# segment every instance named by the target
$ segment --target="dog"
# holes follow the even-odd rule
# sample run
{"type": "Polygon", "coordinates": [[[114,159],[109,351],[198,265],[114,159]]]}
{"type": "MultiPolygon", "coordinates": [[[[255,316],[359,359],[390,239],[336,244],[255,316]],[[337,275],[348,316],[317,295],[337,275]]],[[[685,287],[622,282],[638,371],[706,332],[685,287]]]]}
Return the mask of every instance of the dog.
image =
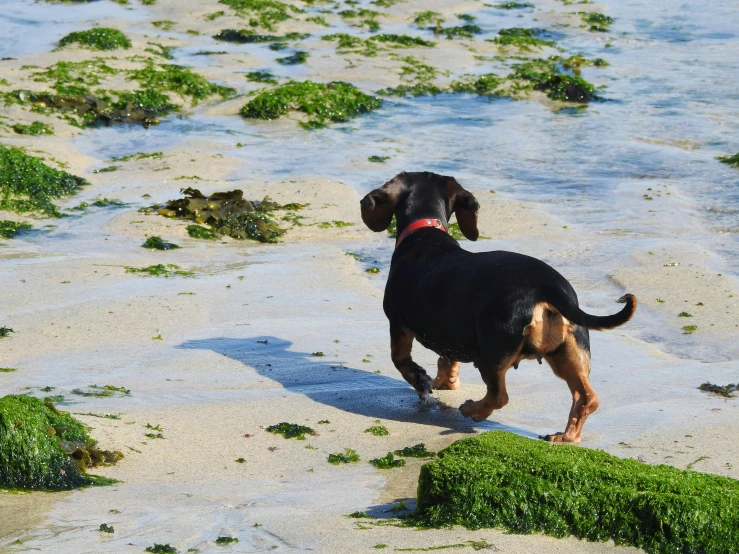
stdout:
{"type": "Polygon", "coordinates": [[[404,172],[366,195],[360,203],[363,222],[374,232],[386,231],[395,215],[398,234],[385,291],[383,309],[389,321],[392,363],[424,401],[433,389],[454,390],[460,387],[459,373],[460,363],[475,363],[487,387],[487,394],[479,401],[467,400],[460,407],[462,414],[478,423],[509,403],[504,378],[510,367],[517,368],[522,359],[546,360],[555,374],[566,382],[572,394],[572,405],[565,431],[541,437],[552,442],[580,442],[582,429],[587,417],[598,409],[599,399],[589,382],[590,364],[589,330],[612,329],[630,321],[638,304],[634,295],[626,294],[617,301],[626,304],[618,313],[606,316],[589,315],[579,308],[577,296],[571,284],[553,268],[538,259],[517,253],[502,251],[475,253],[464,250],[447,232],[451,215],[455,214],[461,233],[472,242],[478,238],[479,202],[452,177],[427,172],[409,173],[404,172]],[[437,376],[433,379],[411,358],[413,339],[439,355],[437,376]]]}

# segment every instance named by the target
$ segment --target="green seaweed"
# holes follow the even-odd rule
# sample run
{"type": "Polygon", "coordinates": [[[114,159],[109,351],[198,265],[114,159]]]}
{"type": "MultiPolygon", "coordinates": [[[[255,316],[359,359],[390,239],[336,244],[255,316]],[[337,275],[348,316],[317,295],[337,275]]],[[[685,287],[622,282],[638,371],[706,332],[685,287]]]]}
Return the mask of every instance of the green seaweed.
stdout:
{"type": "Polygon", "coordinates": [[[9,373],[17,371],[17,369],[15,368],[0,368],[0,373],[9,373]]]}
{"type": "Polygon", "coordinates": [[[698,328],[697,325],[689,325],[681,327],[684,333],[685,334],[691,334],[695,332],[698,328]]]}
{"type": "Polygon", "coordinates": [[[131,47],[131,42],[124,33],[119,30],[105,27],[100,27],[82,31],[77,31],[70,33],[62,38],[59,43],[62,47],[75,43],[93,50],[115,50],[121,48],[127,49],[131,47]]]}
{"type": "Polygon", "coordinates": [[[67,490],[83,486],[112,484],[112,480],[85,474],[86,468],[114,464],[123,457],[122,453],[99,450],[96,446],[97,442],[88,435],[88,428],[66,412],[60,412],[50,403],[45,404],[39,399],[27,396],[10,395],[0,398],[0,458],[4,461],[0,466],[0,488],[46,490],[67,490]]]}
{"type": "Polygon", "coordinates": [[[364,433],[369,433],[376,436],[386,436],[390,434],[387,428],[383,426],[375,425],[365,429],[364,433]]]}
{"type": "Polygon", "coordinates": [[[289,56],[281,58],[277,58],[276,62],[282,65],[297,65],[306,63],[309,56],[309,53],[305,51],[297,51],[289,56]]]}
{"type": "Polygon", "coordinates": [[[165,242],[161,237],[155,236],[150,236],[141,246],[144,248],[162,250],[171,250],[180,248],[181,247],[173,243],[165,242]]]}
{"type": "Polygon", "coordinates": [[[123,207],[127,205],[125,203],[117,199],[98,198],[90,202],[83,201],[77,206],[71,208],[71,210],[78,211],[83,211],[90,207],[123,207]]]}
{"type": "Polygon", "coordinates": [[[58,217],[62,215],[51,200],[76,194],[81,187],[90,184],[84,179],[50,167],[45,164],[38,158],[29,155],[19,148],[0,145],[0,209],[21,213],[30,212],[38,212],[47,216],[58,217]]]}
{"type": "Polygon", "coordinates": [[[4,326],[0,326],[0,338],[4,338],[8,337],[10,333],[14,333],[15,331],[11,328],[4,326]]]}
{"type": "Polygon", "coordinates": [[[489,73],[482,75],[465,75],[459,80],[452,82],[450,86],[451,91],[457,93],[470,93],[480,95],[485,95],[494,94],[496,90],[501,86],[502,80],[495,74],[489,73]]]}
{"type": "Polygon", "coordinates": [[[271,35],[259,34],[254,31],[246,29],[237,30],[231,29],[224,29],[212,37],[217,40],[244,44],[284,42],[296,40],[302,40],[309,37],[311,34],[303,33],[289,33],[282,35],[271,35]]]}
{"type": "Polygon", "coordinates": [[[327,459],[330,464],[337,465],[341,463],[351,463],[358,462],[360,459],[356,451],[347,448],[344,453],[330,454],[327,459]]]}
{"type": "Polygon", "coordinates": [[[278,0],[219,0],[221,4],[224,4],[235,10],[238,15],[245,18],[249,18],[249,25],[252,27],[262,27],[269,30],[274,30],[276,24],[293,18],[293,14],[298,13],[303,13],[303,10],[295,6],[281,2],[278,0]]]}
{"type": "Polygon", "coordinates": [[[377,267],[373,266],[366,269],[365,268],[365,273],[376,274],[378,274],[382,271],[377,267]]]}
{"type": "Polygon", "coordinates": [[[169,544],[159,544],[155,543],[154,545],[146,548],[145,551],[154,554],[178,554],[177,549],[173,547],[169,544]]]}
{"type": "Polygon", "coordinates": [[[426,458],[435,457],[436,453],[427,450],[424,443],[419,443],[411,447],[406,447],[401,450],[395,450],[394,453],[397,456],[405,457],[426,458]]]}
{"type": "Polygon", "coordinates": [[[473,39],[475,35],[480,34],[483,32],[482,28],[477,25],[471,24],[465,24],[465,25],[449,27],[430,27],[429,29],[438,33],[444,36],[449,40],[456,39],[473,39]]]}
{"type": "Polygon", "coordinates": [[[443,16],[440,13],[428,10],[421,12],[417,13],[413,21],[419,27],[423,28],[429,23],[433,21],[439,24],[443,23],[445,20],[443,16]]]}
{"type": "Polygon", "coordinates": [[[709,382],[705,382],[699,386],[699,390],[714,393],[721,395],[725,397],[734,398],[733,392],[739,391],[739,383],[735,384],[728,384],[724,386],[713,384],[709,382]]]}
{"type": "Polygon", "coordinates": [[[251,82],[265,83],[268,84],[277,84],[277,79],[270,71],[264,70],[257,70],[246,73],[247,80],[251,82]]]}
{"type": "Polygon", "coordinates": [[[8,239],[16,237],[20,232],[32,229],[32,225],[26,222],[19,222],[4,220],[0,220],[0,238],[8,239]]]}
{"type": "Polygon", "coordinates": [[[601,13],[585,12],[579,12],[583,21],[590,26],[589,30],[596,32],[607,32],[610,30],[610,26],[614,21],[614,19],[601,13]]]}
{"type": "Polygon", "coordinates": [[[106,523],[102,523],[99,528],[99,531],[102,532],[112,534],[114,533],[114,528],[106,523]]]}
{"type": "Polygon", "coordinates": [[[353,223],[340,220],[335,220],[331,221],[322,222],[317,225],[318,228],[326,229],[333,228],[342,228],[356,225],[353,223]]]}
{"type": "Polygon", "coordinates": [[[220,546],[231,544],[238,543],[239,539],[235,537],[227,537],[223,536],[225,537],[218,537],[215,541],[217,545],[222,545],[220,546]]]}
{"type": "Polygon", "coordinates": [[[387,161],[387,160],[391,158],[390,156],[385,156],[373,155],[368,157],[368,161],[376,163],[383,163],[387,161]]]}
{"type": "Polygon", "coordinates": [[[262,242],[274,243],[286,231],[277,226],[268,214],[276,210],[299,210],[305,206],[296,203],[280,205],[266,198],[260,202],[244,200],[242,190],[215,193],[206,197],[198,189],[187,188],[182,191],[186,198],[168,201],[164,206],[157,205],[144,209],[144,211],[156,211],[161,215],[193,220],[198,223],[210,225],[213,231],[221,235],[228,235],[236,239],[250,239],[262,242]]]}
{"type": "Polygon", "coordinates": [[[117,161],[119,162],[124,161],[150,159],[160,159],[164,156],[162,152],[143,153],[145,152],[138,152],[118,157],[112,157],[110,161],[117,161]]]}
{"type": "Polygon", "coordinates": [[[596,87],[577,75],[570,75],[562,72],[559,68],[558,63],[562,63],[562,59],[554,56],[547,59],[537,59],[513,65],[513,72],[506,79],[522,82],[526,82],[528,87],[546,93],[549,98],[556,100],[583,103],[601,99],[596,93],[596,87]]]}
{"type": "Polygon", "coordinates": [[[405,35],[391,34],[381,34],[370,37],[368,40],[394,44],[395,45],[406,47],[434,47],[436,43],[417,37],[405,35]]]}
{"type": "Polygon", "coordinates": [[[591,541],[613,540],[618,545],[631,545],[651,553],[719,553],[739,551],[739,481],[720,476],[680,470],[666,465],[652,466],[635,460],[618,458],[601,451],[537,441],[500,431],[493,431],[456,442],[439,453],[440,459],[423,465],[419,479],[417,512],[410,518],[414,524],[426,527],[445,527],[458,524],[471,528],[500,527],[515,533],[541,532],[558,537],[572,535],[591,541]]]}
{"type": "Polygon", "coordinates": [[[535,48],[537,49],[546,46],[551,47],[555,45],[554,41],[540,38],[546,31],[534,28],[516,28],[501,29],[493,42],[501,46],[513,46],[523,51],[530,51],[535,48]]]}
{"type": "Polygon", "coordinates": [[[93,174],[103,173],[116,172],[119,168],[119,166],[111,165],[112,166],[107,166],[102,168],[93,170],[93,174]]]}
{"type": "Polygon", "coordinates": [[[144,68],[131,70],[128,73],[128,79],[138,81],[148,93],[159,93],[166,91],[178,94],[182,97],[190,97],[193,105],[199,101],[217,95],[225,99],[233,97],[236,93],[234,89],[213,83],[188,68],[171,64],[166,64],[158,66],[149,62],[144,68]]]}
{"type": "Polygon", "coordinates": [[[192,225],[188,225],[186,229],[189,235],[194,238],[206,240],[216,240],[221,236],[200,225],[192,225]]]}
{"type": "Polygon", "coordinates": [[[342,82],[331,82],[326,84],[309,81],[297,82],[293,81],[259,94],[245,105],[241,111],[242,117],[271,120],[285,115],[290,111],[298,111],[304,113],[308,118],[309,123],[324,125],[329,122],[345,122],[362,114],[377,110],[382,104],[382,100],[363,93],[351,84],[342,82]]]}
{"type": "Polygon", "coordinates": [[[236,458],[235,462],[241,464],[246,463],[246,459],[242,457],[241,457],[237,459],[236,458]]]}
{"type": "Polygon", "coordinates": [[[406,464],[405,460],[399,459],[395,459],[392,452],[388,452],[384,457],[376,458],[369,461],[374,466],[379,469],[390,469],[395,468],[402,467],[406,464]]]}
{"type": "Polygon", "coordinates": [[[118,387],[111,385],[106,385],[102,386],[96,385],[89,385],[88,387],[93,390],[84,390],[76,388],[71,391],[74,394],[87,397],[108,397],[113,396],[114,393],[119,392],[125,396],[130,395],[130,390],[123,387],[118,387]]]}
{"type": "Polygon", "coordinates": [[[306,21],[314,23],[325,27],[329,27],[331,26],[325,18],[321,16],[312,16],[307,18],[306,17],[306,21]]]}
{"type": "Polygon", "coordinates": [[[155,265],[139,268],[129,266],[125,266],[126,273],[139,273],[159,277],[165,277],[167,278],[177,276],[191,277],[194,276],[193,272],[182,270],[177,265],[171,264],[157,264],[155,265]]]}
{"type": "Polygon", "coordinates": [[[18,123],[13,125],[14,132],[18,134],[35,136],[46,135],[54,135],[54,130],[53,126],[37,121],[35,121],[29,125],[26,125],[18,123]]]}
{"type": "Polygon", "coordinates": [[[275,434],[281,434],[286,439],[295,438],[298,440],[305,440],[305,435],[316,435],[316,431],[308,427],[293,423],[281,422],[281,423],[267,427],[266,431],[275,434]]]}
{"type": "Polygon", "coordinates": [[[344,33],[335,33],[337,34],[325,35],[322,38],[322,40],[329,41],[338,41],[337,48],[344,49],[357,48],[364,45],[365,41],[358,37],[344,33]]]}
{"type": "Polygon", "coordinates": [[[436,85],[429,83],[416,83],[411,85],[400,85],[396,87],[387,88],[377,92],[381,95],[403,97],[410,96],[417,97],[430,95],[434,96],[441,94],[445,91],[436,85]]]}
{"type": "Polygon", "coordinates": [[[417,547],[397,548],[393,549],[396,551],[413,552],[426,552],[453,549],[471,548],[474,550],[486,550],[495,546],[482,539],[478,541],[470,540],[462,543],[458,543],[425,547],[417,547]]]}
{"type": "Polygon", "coordinates": [[[739,153],[732,156],[729,155],[725,156],[719,156],[715,158],[722,163],[736,167],[739,167],[739,153]]]}

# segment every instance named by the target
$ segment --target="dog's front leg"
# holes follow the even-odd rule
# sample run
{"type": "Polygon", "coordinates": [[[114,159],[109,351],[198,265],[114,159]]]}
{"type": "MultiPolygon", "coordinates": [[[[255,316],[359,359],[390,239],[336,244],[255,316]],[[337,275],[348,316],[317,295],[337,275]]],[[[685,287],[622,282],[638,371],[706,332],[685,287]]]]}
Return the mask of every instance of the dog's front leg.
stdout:
{"type": "Polygon", "coordinates": [[[391,337],[391,358],[395,366],[400,372],[404,379],[415,389],[418,394],[420,399],[425,401],[432,390],[432,381],[423,368],[413,361],[411,354],[412,346],[415,335],[410,330],[397,326],[391,325],[390,331],[391,337]]]}

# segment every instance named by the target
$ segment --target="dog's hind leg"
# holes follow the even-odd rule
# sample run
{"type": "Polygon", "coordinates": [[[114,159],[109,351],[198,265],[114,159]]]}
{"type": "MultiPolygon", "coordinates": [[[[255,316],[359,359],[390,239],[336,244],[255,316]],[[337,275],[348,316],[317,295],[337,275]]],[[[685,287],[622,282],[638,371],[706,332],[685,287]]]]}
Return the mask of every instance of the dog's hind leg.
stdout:
{"type": "Polygon", "coordinates": [[[589,351],[583,346],[588,344],[586,336],[584,344],[579,344],[574,335],[570,334],[556,351],[545,356],[553,371],[556,375],[566,381],[572,394],[572,405],[565,431],[542,437],[551,442],[580,442],[582,429],[587,417],[598,409],[599,403],[599,398],[589,383],[590,361],[589,351]]]}
{"type": "Polygon", "coordinates": [[[465,417],[469,417],[474,421],[479,422],[489,417],[494,410],[503,408],[508,402],[509,398],[506,390],[505,377],[507,371],[518,358],[518,351],[514,354],[507,354],[488,359],[479,359],[476,364],[487,387],[487,394],[479,401],[468,400],[460,406],[460,410],[465,417]]]}
{"type": "Polygon", "coordinates": [[[412,332],[404,328],[391,325],[391,358],[395,366],[399,371],[403,377],[416,391],[422,400],[426,400],[428,395],[432,390],[432,383],[431,379],[423,368],[413,361],[411,354],[413,341],[415,337],[412,332]]]}
{"type": "Polygon", "coordinates": [[[437,364],[437,375],[432,382],[434,388],[438,390],[457,390],[461,385],[458,376],[460,368],[460,363],[457,361],[453,361],[443,357],[439,357],[437,364]]]}

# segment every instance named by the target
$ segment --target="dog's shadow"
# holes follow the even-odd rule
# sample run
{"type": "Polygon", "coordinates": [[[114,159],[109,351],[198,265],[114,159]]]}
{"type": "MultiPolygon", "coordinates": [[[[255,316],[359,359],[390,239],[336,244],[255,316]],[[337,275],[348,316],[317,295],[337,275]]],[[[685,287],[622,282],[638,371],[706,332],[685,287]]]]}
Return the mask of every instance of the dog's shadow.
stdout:
{"type": "Polygon", "coordinates": [[[403,380],[374,372],[370,369],[350,367],[339,361],[333,361],[319,352],[313,353],[291,351],[292,342],[272,336],[259,336],[248,338],[217,338],[186,341],[177,347],[185,349],[210,350],[238,361],[254,369],[262,376],[280,383],[284,389],[292,393],[302,394],[317,402],[351,413],[362,415],[372,418],[430,425],[446,428],[441,434],[462,433],[472,433],[478,430],[505,430],[534,438],[537,434],[489,421],[475,423],[460,414],[458,407],[445,404],[435,397],[426,402],[421,402],[413,389],[403,380]]]}

